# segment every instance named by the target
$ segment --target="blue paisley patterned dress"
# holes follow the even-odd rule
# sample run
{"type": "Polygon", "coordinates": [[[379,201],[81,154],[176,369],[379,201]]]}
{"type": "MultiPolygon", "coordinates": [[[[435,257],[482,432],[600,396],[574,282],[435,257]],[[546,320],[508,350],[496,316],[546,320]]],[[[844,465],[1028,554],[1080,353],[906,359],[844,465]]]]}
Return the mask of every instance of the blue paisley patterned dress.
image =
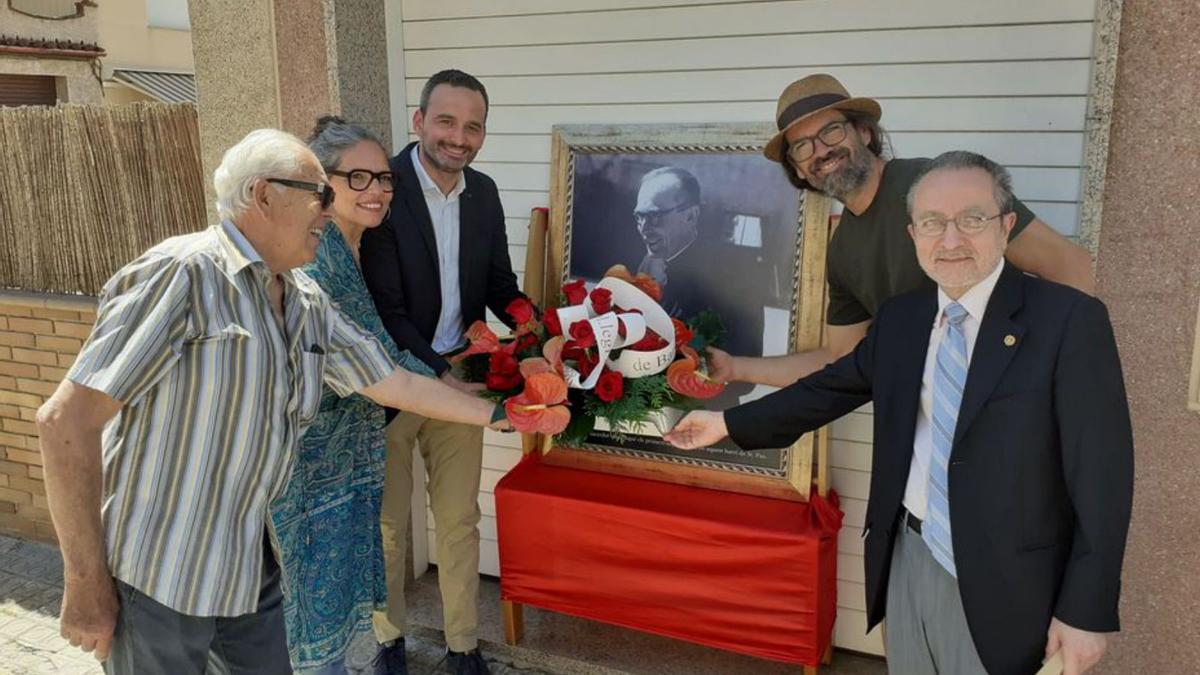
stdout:
{"type": "MultiPolygon", "coordinates": [[[[287,489],[272,505],[272,519],[277,532],[287,588],[284,609],[289,651],[294,668],[304,670],[339,664],[357,635],[371,631],[371,611],[387,606],[384,561],[379,523],[385,464],[384,409],[359,394],[340,399],[327,385],[322,393],[318,415],[301,440],[300,449],[287,489]]],[[[315,260],[302,270],[318,283],[342,312],[378,338],[398,365],[414,372],[433,377],[433,371],[407,351],[400,351],[385,330],[348,245],[337,226],[331,222],[326,225],[315,260]]]]}

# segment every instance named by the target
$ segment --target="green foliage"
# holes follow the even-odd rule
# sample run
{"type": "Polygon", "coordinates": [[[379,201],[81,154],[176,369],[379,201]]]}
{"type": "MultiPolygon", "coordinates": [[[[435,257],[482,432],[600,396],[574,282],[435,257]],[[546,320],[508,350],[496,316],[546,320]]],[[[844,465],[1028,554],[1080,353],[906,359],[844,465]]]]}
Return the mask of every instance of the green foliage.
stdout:
{"type": "Polygon", "coordinates": [[[463,376],[464,381],[482,383],[484,381],[489,368],[489,360],[490,356],[487,354],[475,354],[465,358],[462,362],[463,376]]]}
{"type": "Polygon", "coordinates": [[[722,321],[717,313],[711,310],[705,310],[690,319],[687,323],[694,333],[694,338],[688,343],[702,355],[708,346],[721,347],[724,341],[725,329],[722,321]]]}
{"type": "Polygon", "coordinates": [[[516,393],[510,392],[500,392],[484,389],[477,394],[484,399],[496,403],[503,403],[510,397],[520,392],[518,390],[516,393]]]}
{"type": "Polygon", "coordinates": [[[579,411],[579,407],[575,406],[572,410],[571,419],[566,429],[558,435],[556,439],[558,443],[567,446],[579,447],[584,443],[588,435],[593,431],[596,417],[579,411]]]}
{"type": "Polygon", "coordinates": [[[624,380],[624,393],[622,397],[612,402],[604,402],[593,394],[586,396],[583,402],[583,412],[594,417],[606,417],[614,428],[627,423],[636,423],[648,420],[651,414],[672,403],[679,397],[668,385],[664,373],[641,378],[624,380]]]}

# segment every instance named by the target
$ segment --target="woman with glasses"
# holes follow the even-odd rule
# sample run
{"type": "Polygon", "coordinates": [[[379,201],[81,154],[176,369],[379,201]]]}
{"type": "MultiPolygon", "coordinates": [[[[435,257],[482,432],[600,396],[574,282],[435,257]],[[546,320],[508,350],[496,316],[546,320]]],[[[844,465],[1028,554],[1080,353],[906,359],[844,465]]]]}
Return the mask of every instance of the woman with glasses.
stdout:
{"type": "MultiPolygon", "coordinates": [[[[385,461],[384,409],[358,394],[342,399],[326,386],[316,420],[303,437],[287,490],[272,506],[272,517],[278,533],[286,593],[284,608],[290,657],[296,672],[311,675],[331,675],[361,671],[346,662],[352,646],[367,641],[374,645],[371,620],[372,610],[386,607],[386,586],[379,520],[385,461]]],[[[379,140],[367,129],[332,116],[319,119],[308,143],[323,166],[333,190],[333,220],[325,226],[315,260],[302,269],[321,286],[343,313],[375,335],[400,366],[432,377],[431,369],[406,351],[400,351],[384,329],[362,277],[359,264],[359,243],[365,230],[379,226],[390,206],[393,186],[386,156],[379,140]]],[[[366,671],[380,674],[403,672],[403,664],[389,664],[377,658],[366,671]]]]}

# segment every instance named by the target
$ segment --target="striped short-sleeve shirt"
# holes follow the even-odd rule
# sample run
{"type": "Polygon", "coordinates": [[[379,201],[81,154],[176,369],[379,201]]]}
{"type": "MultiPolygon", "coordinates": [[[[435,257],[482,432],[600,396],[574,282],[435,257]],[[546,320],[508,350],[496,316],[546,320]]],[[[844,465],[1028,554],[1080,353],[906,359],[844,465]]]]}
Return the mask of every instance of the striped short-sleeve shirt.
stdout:
{"type": "Polygon", "coordinates": [[[281,275],[285,291],[283,327],[274,316],[266,290],[271,275],[257,252],[234,225],[227,221],[199,233],[168,239],[116,273],[102,291],[95,328],[66,378],[105,393],[125,404],[104,431],[102,444],[104,476],[102,511],[110,570],[114,576],[180,613],[201,616],[235,616],[255,611],[261,583],[263,529],[270,524],[268,508],[288,480],[300,436],[316,415],[323,382],[343,396],[384,379],[395,367],[379,341],[337,310],[315,282],[297,270],[281,275]]]}

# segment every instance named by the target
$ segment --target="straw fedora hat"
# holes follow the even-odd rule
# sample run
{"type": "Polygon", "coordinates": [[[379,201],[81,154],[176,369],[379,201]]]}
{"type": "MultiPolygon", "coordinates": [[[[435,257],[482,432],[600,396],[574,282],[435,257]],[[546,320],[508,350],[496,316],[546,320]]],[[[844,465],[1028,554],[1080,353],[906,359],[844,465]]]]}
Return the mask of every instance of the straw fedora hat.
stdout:
{"type": "Polygon", "coordinates": [[[782,162],[786,153],[787,143],[784,134],[789,128],[815,114],[830,109],[860,112],[868,115],[878,122],[881,116],[880,105],[873,99],[851,97],[842,84],[831,75],[821,73],[808,76],[792,83],[785,88],[778,99],[776,117],[778,133],[771,139],[764,150],[764,155],[772,161],[782,162]]]}

